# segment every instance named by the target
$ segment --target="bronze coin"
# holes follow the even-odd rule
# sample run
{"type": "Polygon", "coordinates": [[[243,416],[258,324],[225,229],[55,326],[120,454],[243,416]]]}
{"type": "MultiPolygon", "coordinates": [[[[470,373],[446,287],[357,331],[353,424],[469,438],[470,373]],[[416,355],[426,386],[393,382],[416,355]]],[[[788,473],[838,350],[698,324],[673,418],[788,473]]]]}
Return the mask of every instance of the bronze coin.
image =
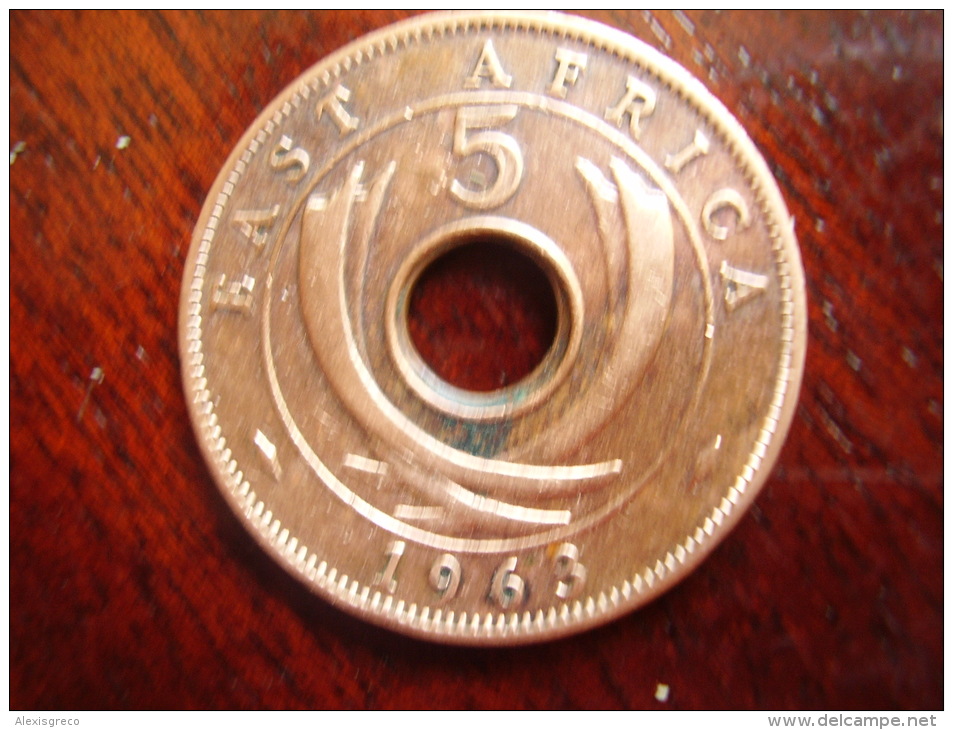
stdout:
{"type": "Polygon", "coordinates": [[[186,395],[199,442],[226,499],[264,548],[317,594],[366,620],[412,635],[452,643],[511,644],[557,637],[607,621],[652,599],[697,566],[750,506],[775,460],[794,412],[803,366],[806,330],[803,275],[791,220],[767,166],[738,123],[685,69],[633,38],[600,24],[557,14],[462,13],[423,16],[370,34],[333,54],[292,83],[256,120],[225,164],[205,204],[193,238],[183,282],[180,337],[186,395]],[[539,363],[515,382],[470,389],[448,383],[418,352],[407,322],[416,284],[432,263],[472,246],[498,246],[522,256],[551,289],[556,311],[551,344],[539,363]]]}

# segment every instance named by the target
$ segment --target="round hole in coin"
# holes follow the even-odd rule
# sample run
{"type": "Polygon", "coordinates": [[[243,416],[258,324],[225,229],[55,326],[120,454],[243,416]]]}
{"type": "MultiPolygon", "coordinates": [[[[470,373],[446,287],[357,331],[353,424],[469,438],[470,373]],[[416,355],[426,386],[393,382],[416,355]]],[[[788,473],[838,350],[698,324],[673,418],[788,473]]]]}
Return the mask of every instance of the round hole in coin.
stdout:
{"type": "Polygon", "coordinates": [[[554,342],[558,317],[557,301],[550,281],[543,269],[504,237],[484,234],[477,238],[467,240],[439,256],[425,268],[413,286],[408,311],[408,328],[412,342],[426,364],[445,381],[461,389],[484,392],[503,388],[526,377],[540,364],[554,342]]]}

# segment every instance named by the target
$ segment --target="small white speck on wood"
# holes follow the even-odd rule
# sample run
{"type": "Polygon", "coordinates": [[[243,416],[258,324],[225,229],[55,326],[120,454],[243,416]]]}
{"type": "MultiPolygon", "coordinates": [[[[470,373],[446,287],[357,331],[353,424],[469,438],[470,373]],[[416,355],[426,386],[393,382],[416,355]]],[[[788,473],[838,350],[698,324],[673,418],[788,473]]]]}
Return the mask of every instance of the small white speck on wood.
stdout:
{"type": "Polygon", "coordinates": [[[664,703],[668,700],[670,692],[670,688],[668,684],[658,683],[656,689],[654,697],[658,701],[664,703]]]}
{"type": "Polygon", "coordinates": [[[10,153],[10,165],[12,166],[16,160],[19,155],[26,149],[26,143],[21,140],[16,143],[12,149],[10,153]]]}
{"type": "Polygon", "coordinates": [[[750,54],[744,46],[739,46],[738,52],[738,56],[739,60],[744,68],[748,68],[750,66],[751,58],[750,54]]]}
{"type": "Polygon", "coordinates": [[[117,140],[116,145],[115,145],[117,149],[122,150],[128,148],[131,142],[131,137],[127,135],[121,135],[117,140]]]}
{"type": "MultiPolygon", "coordinates": [[[[82,419],[90,399],[93,388],[101,384],[104,379],[104,372],[101,367],[97,366],[92,369],[89,377],[87,386],[83,400],[75,417],[78,424],[82,419]]],[[[101,427],[105,421],[105,417],[103,416],[103,423],[100,423],[101,427]]]]}

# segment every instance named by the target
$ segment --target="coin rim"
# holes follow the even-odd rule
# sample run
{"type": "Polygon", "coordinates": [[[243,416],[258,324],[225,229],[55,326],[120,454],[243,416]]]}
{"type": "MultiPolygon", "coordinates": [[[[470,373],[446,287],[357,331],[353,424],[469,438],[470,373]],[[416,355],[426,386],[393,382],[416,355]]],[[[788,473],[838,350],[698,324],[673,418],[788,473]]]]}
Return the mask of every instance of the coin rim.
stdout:
{"type": "Polygon", "coordinates": [[[759,493],[782,447],[796,410],[806,354],[806,298],[803,270],[792,221],[775,180],[761,154],[734,116],[699,80],[678,63],[626,33],[593,20],[551,12],[456,12],[421,15],[380,28],[338,49],[299,75],[259,114],[239,140],[213,183],[197,222],[184,268],[179,311],[179,337],[183,381],[192,425],[204,457],[228,504],[263,549],[306,585],[334,605],[369,622],[420,638],[458,644],[523,644],[556,638],[606,623],[645,604],[691,573],[733,528],[759,493]],[[581,42],[645,68],[698,112],[724,139],[727,149],[746,176],[766,218],[778,278],[786,263],[791,313],[780,312],[782,330],[790,330],[790,340],[782,339],[781,362],[773,382],[774,393],[783,397],[767,443],[756,439],[748,461],[717,507],[684,540],[617,588],[537,613],[502,612],[445,617],[376,593],[376,602],[356,580],[343,580],[319,557],[299,546],[249,487],[220,434],[205,377],[201,341],[204,263],[216,231],[209,228],[227,186],[235,177],[240,162],[253,143],[288,101],[318,78],[328,83],[373,55],[396,52],[400,47],[439,34],[454,35],[485,28],[549,33],[581,42]]]}

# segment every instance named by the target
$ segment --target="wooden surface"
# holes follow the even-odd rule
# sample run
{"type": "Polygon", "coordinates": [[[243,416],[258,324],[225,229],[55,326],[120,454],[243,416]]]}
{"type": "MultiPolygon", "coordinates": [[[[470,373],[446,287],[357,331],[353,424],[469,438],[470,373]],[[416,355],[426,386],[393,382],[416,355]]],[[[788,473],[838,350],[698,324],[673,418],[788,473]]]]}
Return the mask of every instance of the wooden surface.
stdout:
{"type": "Polygon", "coordinates": [[[801,403],[777,468],[749,515],[701,568],[658,602],[598,630],[558,642],[506,651],[445,648],[392,636],[332,610],[271,564],[229,512],[199,454],[180,389],[176,306],[186,250],[205,195],[232,147],[267,102],[306,68],[345,42],[404,15],[397,13],[162,14],[15,12],[10,16],[10,397],[10,708],[587,708],[934,709],[942,707],[943,663],[942,15],[934,13],[616,13],[596,15],[663,50],[700,77],[743,123],[775,172],[795,221],[807,275],[810,341],[801,403]],[[660,681],[672,688],[667,704],[653,698],[660,681]]]}

